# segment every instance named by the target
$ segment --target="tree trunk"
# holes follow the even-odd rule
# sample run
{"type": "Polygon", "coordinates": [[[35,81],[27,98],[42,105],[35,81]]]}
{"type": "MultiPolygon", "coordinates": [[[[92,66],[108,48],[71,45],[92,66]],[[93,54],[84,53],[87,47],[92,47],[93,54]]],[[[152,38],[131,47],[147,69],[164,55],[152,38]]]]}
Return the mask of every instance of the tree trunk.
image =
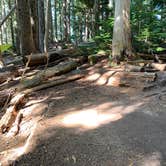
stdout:
{"type": "Polygon", "coordinates": [[[57,20],[57,0],[55,0],[54,3],[54,9],[55,7],[54,16],[54,28],[55,26],[54,35],[54,41],[58,42],[57,41],[58,37],[58,33],[57,20]]]}
{"type": "Polygon", "coordinates": [[[115,62],[118,63],[126,57],[124,56],[130,57],[131,55],[132,50],[131,41],[130,21],[130,0],[116,0],[115,3],[115,18],[113,34],[112,51],[112,55],[115,62]]]}
{"type": "Polygon", "coordinates": [[[22,55],[26,55],[31,54],[31,53],[36,51],[34,43],[32,30],[31,23],[30,7],[29,2],[28,0],[17,0],[18,13],[19,21],[20,32],[21,34],[20,33],[21,49],[21,53],[22,55]]]}
{"type": "Polygon", "coordinates": [[[32,28],[33,38],[36,50],[38,51],[36,52],[40,52],[39,45],[39,24],[38,9],[38,4],[36,0],[30,0],[31,17],[32,21],[32,28]]]}
{"type": "Polygon", "coordinates": [[[38,15],[39,23],[38,21],[39,26],[38,24],[39,28],[39,46],[40,52],[44,52],[44,41],[43,43],[44,39],[44,30],[45,32],[44,27],[45,27],[44,24],[45,26],[44,19],[44,1],[42,0],[38,0],[38,15]]]}
{"type": "MultiPolygon", "coordinates": [[[[10,22],[11,36],[12,42],[12,44],[15,48],[15,43],[14,32],[13,19],[13,17],[11,15],[10,22]]],[[[12,9],[11,4],[11,0],[8,1],[9,9],[11,10],[12,9]]],[[[15,7],[16,7],[16,6],[15,5],[15,7]]]]}
{"type": "Polygon", "coordinates": [[[44,41],[44,52],[46,53],[48,50],[48,42],[49,28],[49,9],[50,11],[49,6],[49,0],[46,0],[46,8],[45,21],[45,28],[44,41]]]}

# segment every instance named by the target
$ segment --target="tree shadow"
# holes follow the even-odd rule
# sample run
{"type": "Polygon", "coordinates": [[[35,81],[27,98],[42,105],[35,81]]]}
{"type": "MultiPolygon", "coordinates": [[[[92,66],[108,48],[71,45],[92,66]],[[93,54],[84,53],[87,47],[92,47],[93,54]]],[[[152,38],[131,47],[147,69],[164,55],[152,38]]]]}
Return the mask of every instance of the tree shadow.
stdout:
{"type": "MultiPolygon", "coordinates": [[[[166,136],[165,131],[166,128],[165,123],[166,114],[162,111],[160,111],[156,114],[148,114],[147,106],[152,100],[146,100],[129,89],[126,94],[126,88],[123,88],[107,86],[109,75],[108,75],[104,84],[102,85],[95,84],[99,78],[94,79],[94,81],[87,81],[82,80],[55,87],[45,90],[39,92],[35,92],[32,96],[33,100],[40,98],[42,102],[37,101],[36,105],[30,105],[25,110],[29,108],[29,111],[25,117],[26,122],[32,121],[31,126],[33,130],[29,129],[29,136],[24,145],[15,149],[14,153],[16,161],[14,161],[15,165],[63,165],[67,166],[76,165],[80,166],[89,165],[101,166],[114,165],[138,165],[143,162],[158,162],[162,165],[166,160],[165,148],[166,146],[165,140],[166,136]],[[33,120],[27,119],[33,116],[33,120]]],[[[100,78],[103,77],[101,73],[100,78]]],[[[154,112],[152,109],[150,112],[154,112]]]]}

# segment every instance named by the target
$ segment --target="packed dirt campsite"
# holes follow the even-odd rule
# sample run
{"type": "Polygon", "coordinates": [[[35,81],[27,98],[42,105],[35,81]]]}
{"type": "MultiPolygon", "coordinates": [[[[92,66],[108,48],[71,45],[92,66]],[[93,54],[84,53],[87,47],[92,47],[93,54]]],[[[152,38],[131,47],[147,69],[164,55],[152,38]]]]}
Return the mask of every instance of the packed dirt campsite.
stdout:
{"type": "Polygon", "coordinates": [[[166,2],[162,0],[132,0],[45,0],[0,0],[0,7],[0,131],[0,166],[166,166],[166,2]]]}

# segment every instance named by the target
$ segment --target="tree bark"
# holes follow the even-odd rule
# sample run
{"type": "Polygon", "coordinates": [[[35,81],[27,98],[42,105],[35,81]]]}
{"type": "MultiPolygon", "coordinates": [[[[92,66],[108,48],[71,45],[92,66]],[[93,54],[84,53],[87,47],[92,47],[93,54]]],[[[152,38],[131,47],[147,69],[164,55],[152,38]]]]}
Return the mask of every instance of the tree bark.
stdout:
{"type": "Polygon", "coordinates": [[[115,3],[115,18],[113,34],[112,51],[112,55],[115,62],[118,63],[126,57],[124,56],[130,57],[132,52],[131,39],[130,21],[130,0],[116,0],[115,3]]]}
{"type": "Polygon", "coordinates": [[[44,13],[44,1],[42,0],[38,0],[38,17],[39,21],[38,19],[39,23],[38,21],[39,26],[38,24],[39,28],[39,48],[40,52],[44,52],[44,36],[45,28],[44,24],[45,26],[44,13]]]}
{"type": "Polygon", "coordinates": [[[37,52],[40,52],[39,45],[39,23],[38,8],[38,2],[35,0],[29,0],[30,4],[31,17],[32,21],[32,27],[33,39],[35,46],[37,52]]]}
{"type": "Polygon", "coordinates": [[[29,88],[39,85],[45,81],[49,78],[54,76],[66,73],[72,70],[77,69],[75,68],[79,65],[78,64],[77,62],[72,60],[72,61],[62,63],[62,64],[57,65],[53,67],[51,67],[43,71],[38,72],[36,75],[29,78],[24,78],[21,82],[20,86],[18,88],[20,92],[22,89],[29,88]]]}
{"type": "Polygon", "coordinates": [[[34,52],[36,52],[35,44],[34,43],[32,29],[31,24],[31,20],[30,9],[29,0],[17,0],[18,13],[19,21],[20,31],[21,35],[20,33],[21,49],[21,53],[22,55],[26,55],[30,54],[34,52]]]}

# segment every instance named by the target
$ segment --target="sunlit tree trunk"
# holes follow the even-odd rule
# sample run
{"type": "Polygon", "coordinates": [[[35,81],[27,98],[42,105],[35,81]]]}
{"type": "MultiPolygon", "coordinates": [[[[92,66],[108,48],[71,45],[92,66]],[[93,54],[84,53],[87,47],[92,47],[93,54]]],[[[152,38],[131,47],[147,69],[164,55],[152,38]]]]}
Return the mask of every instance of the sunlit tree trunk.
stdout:
{"type": "Polygon", "coordinates": [[[47,52],[48,50],[48,42],[49,28],[49,0],[46,0],[46,7],[45,20],[45,28],[44,41],[44,52],[47,52]]]}
{"type": "Polygon", "coordinates": [[[112,54],[115,61],[118,63],[121,61],[119,60],[123,60],[126,55],[129,56],[131,55],[131,38],[130,21],[130,0],[116,0],[115,3],[115,18],[113,34],[112,50],[112,54]]]}

